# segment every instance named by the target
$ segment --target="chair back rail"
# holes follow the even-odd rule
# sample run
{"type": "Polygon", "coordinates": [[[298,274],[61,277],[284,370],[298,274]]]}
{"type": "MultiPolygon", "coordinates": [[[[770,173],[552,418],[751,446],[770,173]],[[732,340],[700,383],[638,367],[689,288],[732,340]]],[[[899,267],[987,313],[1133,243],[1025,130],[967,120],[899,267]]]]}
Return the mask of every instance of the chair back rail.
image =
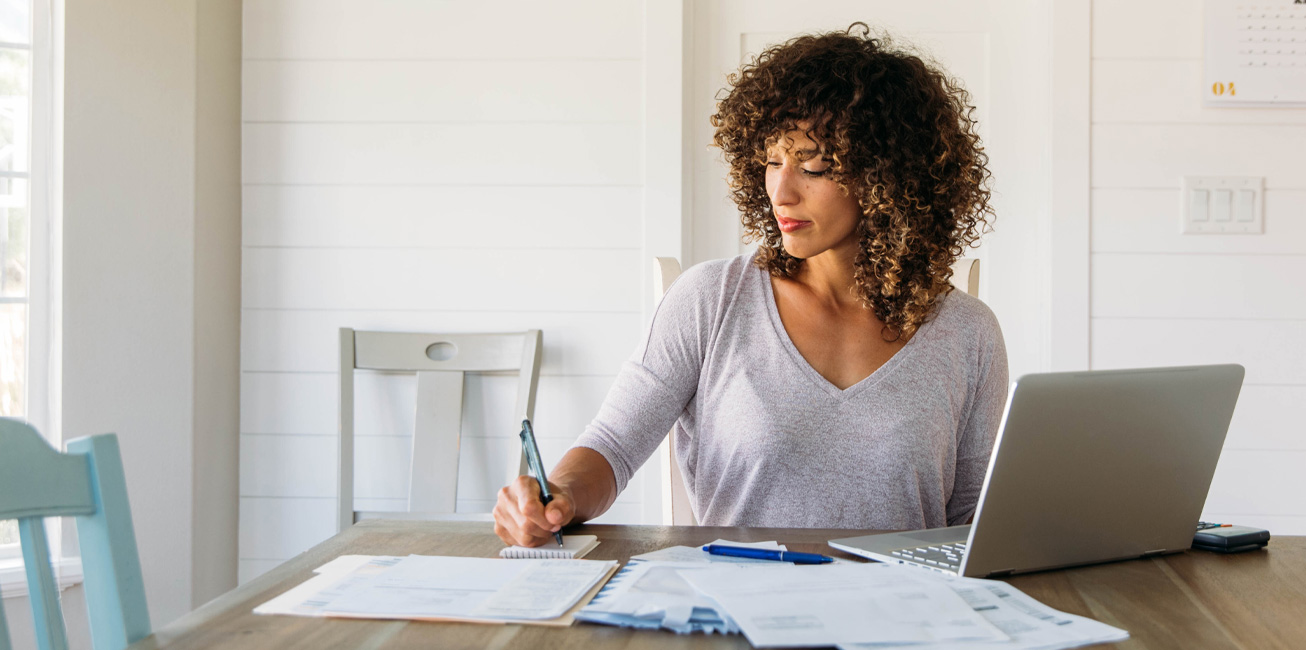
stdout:
{"type": "MultiPolygon", "coordinates": [[[[456,515],[463,391],[466,373],[518,372],[518,385],[514,415],[516,422],[533,417],[542,348],[540,330],[498,334],[449,334],[361,331],[343,327],[340,332],[339,417],[339,527],[342,531],[359,519],[378,514],[355,511],[354,487],[354,370],[412,372],[417,377],[417,394],[411,451],[408,496],[409,516],[464,519],[456,515]]],[[[502,478],[505,483],[526,472],[525,458],[520,456],[518,462],[503,469],[502,478]]]]}
{"type": "MultiPolygon", "coordinates": [[[[56,452],[34,428],[20,421],[0,417],[0,519],[17,518],[37,642],[42,650],[67,648],[67,638],[45,528],[45,517],[74,516],[78,534],[92,643],[97,650],[118,650],[148,635],[151,630],[119,447],[114,433],[70,440],[68,453],[56,452]]],[[[9,650],[9,637],[3,613],[0,609],[0,650],[9,650]]]]}

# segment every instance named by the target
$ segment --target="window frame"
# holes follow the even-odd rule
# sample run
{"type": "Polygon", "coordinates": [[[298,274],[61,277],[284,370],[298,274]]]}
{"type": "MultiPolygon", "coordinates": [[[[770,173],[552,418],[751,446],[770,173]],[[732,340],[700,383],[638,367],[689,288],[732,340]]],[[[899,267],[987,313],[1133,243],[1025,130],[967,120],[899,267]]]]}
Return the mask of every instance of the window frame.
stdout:
{"type": "MultiPolygon", "coordinates": [[[[56,63],[62,36],[55,12],[63,12],[60,0],[29,0],[29,44],[0,43],[0,48],[27,50],[29,59],[29,111],[28,166],[26,172],[0,172],[0,177],[26,180],[28,196],[29,267],[26,298],[0,298],[3,304],[27,304],[27,338],[24,418],[40,431],[55,448],[62,449],[59,415],[59,316],[57,311],[60,282],[59,276],[60,221],[57,217],[59,178],[58,146],[61,135],[55,127],[58,121],[57,75],[59,67],[56,63]]],[[[63,559],[62,526],[49,525],[51,558],[63,559]]],[[[21,563],[20,543],[0,545],[0,564],[21,563]]]]}

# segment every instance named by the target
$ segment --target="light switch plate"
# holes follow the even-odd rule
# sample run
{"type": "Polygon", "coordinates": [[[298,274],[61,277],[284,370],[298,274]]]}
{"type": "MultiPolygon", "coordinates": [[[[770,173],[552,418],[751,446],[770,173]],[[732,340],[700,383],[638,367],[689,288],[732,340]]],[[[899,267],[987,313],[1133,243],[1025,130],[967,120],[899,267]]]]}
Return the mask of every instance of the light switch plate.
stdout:
{"type": "Polygon", "coordinates": [[[1263,207],[1264,177],[1220,176],[1185,176],[1183,180],[1181,218],[1181,234],[1262,234],[1264,230],[1263,207]]]}

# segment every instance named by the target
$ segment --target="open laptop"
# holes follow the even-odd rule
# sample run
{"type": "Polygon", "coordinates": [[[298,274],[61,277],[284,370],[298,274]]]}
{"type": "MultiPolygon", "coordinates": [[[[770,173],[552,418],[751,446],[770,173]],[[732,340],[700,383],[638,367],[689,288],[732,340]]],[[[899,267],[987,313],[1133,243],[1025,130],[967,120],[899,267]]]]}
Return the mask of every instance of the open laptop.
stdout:
{"type": "Polygon", "coordinates": [[[1004,575],[1177,552],[1190,547],[1242,384],[1245,369],[1240,364],[1026,375],[1013,382],[972,525],[830,540],[831,547],[876,560],[914,565],[950,574],[977,577],[1004,575]]]}

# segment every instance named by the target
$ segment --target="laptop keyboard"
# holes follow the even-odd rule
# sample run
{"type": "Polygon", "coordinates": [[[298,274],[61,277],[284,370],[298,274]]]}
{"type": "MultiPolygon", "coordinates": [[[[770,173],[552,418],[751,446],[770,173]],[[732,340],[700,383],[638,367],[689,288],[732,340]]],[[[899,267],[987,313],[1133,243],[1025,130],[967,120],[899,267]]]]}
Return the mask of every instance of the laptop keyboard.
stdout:
{"type": "Polygon", "coordinates": [[[906,561],[914,562],[932,568],[936,567],[945,571],[956,571],[960,569],[961,557],[965,554],[966,542],[925,546],[892,551],[890,555],[906,561]]]}

